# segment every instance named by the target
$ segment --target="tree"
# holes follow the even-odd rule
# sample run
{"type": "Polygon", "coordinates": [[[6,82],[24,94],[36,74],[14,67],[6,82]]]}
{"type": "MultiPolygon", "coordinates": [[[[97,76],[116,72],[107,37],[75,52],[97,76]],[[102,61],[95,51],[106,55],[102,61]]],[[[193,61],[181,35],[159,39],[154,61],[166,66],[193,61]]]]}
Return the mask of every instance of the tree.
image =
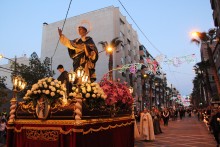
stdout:
{"type": "Polygon", "coordinates": [[[1,77],[3,76],[0,76],[0,108],[2,104],[6,102],[5,96],[6,98],[8,94],[7,93],[6,83],[5,82],[7,77],[5,76],[1,77]]]}
{"type": "Polygon", "coordinates": [[[201,92],[200,83],[198,77],[197,78],[198,74],[194,79],[193,82],[193,86],[194,84],[193,89],[191,96],[191,103],[195,106],[199,107],[199,105],[201,102],[201,92]]]}
{"type": "Polygon", "coordinates": [[[210,83],[209,77],[208,70],[210,67],[209,61],[203,61],[196,63],[196,65],[194,67],[194,69],[196,73],[198,78],[201,82],[202,85],[204,89],[205,95],[207,99],[207,101],[210,105],[210,101],[211,99],[209,98],[213,97],[213,94],[212,89],[210,83]]]}
{"type": "MultiPolygon", "coordinates": [[[[39,80],[46,77],[52,77],[54,75],[54,71],[51,71],[50,69],[50,65],[48,59],[49,58],[45,58],[45,59],[42,63],[35,51],[31,55],[31,57],[29,59],[29,65],[23,65],[25,64],[17,65],[17,72],[16,74],[21,76],[27,83],[26,89],[22,91],[20,96],[23,97],[27,90],[30,89],[31,89],[32,85],[38,82],[38,80],[39,80]]],[[[15,70],[12,74],[13,75],[15,74],[15,70]]]]}
{"type": "Polygon", "coordinates": [[[102,41],[98,43],[101,44],[103,48],[106,52],[106,54],[109,54],[109,74],[110,80],[113,80],[112,76],[113,64],[113,51],[117,49],[116,48],[123,42],[117,37],[111,40],[110,44],[109,45],[107,41],[102,41]]]}
{"type": "Polygon", "coordinates": [[[205,44],[207,46],[207,50],[209,58],[210,68],[212,72],[217,89],[217,92],[219,96],[220,94],[220,84],[219,79],[217,74],[217,70],[215,66],[215,63],[214,63],[212,51],[210,45],[212,45],[213,41],[216,40],[216,30],[214,29],[210,29],[208,33],[204,32],[197,32],[195,33],[198,38],[198,39],[193,38],[191,41],[192,42],[194,42],[198,44],[205,44]]]}
{"type": "Polygon", "coordinates": [[[3,76],[0,76],[0,89],[5,89],[6,87],[6,83],[5,82],[7,77],[5,76],[1,77],[3,76]]]}

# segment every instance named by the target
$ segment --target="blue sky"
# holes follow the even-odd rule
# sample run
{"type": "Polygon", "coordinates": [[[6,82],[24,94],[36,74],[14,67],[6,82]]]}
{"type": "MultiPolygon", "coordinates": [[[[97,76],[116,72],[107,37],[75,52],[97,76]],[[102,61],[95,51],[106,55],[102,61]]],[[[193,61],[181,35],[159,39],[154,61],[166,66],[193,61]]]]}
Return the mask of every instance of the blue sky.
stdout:
{"type": "MultiPolygon", "coordinates": [[[[118,0],[106,0],[102,1],[98,0],[89,1],[73,0],[69,12],[68,17],[70,17],[112,5],[119,8],[122,13],[132,25],[135,30],[137,30],[140,42],[148,49],[151,54],[155,57],[161,54],[165,55],[169,58],[187,56],[185,55],[195,54],[199,63],[200,59],[199,46],[190,43],[190,33],[192,30],[203,31],[208,31],[209,29],[214,27],[213,23],[211,6],[209,0],[171,0],[167,1],[163,0],[158,1],[148,0],[140,0],[132,1],[120,0],[129,13],[147,37],[155,47],[154,48],[138,29],[121,5],[118,0]]],[[[44,22],[51,23],[65,19],[70,0],[55,0],[35,1],[23,0],[15,1],[1,0],[0,5],[0,30],[1,36],[0,51],[5,57],[12,58],[15,56],[19,57],[23,54],[27,54],[29,58],[31,53],[36,52],[40,57],[42,32],[42,25],[44,22]]],[[[182,95],[187,95],[191,93],[192,85],[192,80],[195,75],[192,70],[192,68],[195,63],[185,63],[177,67],[170,65],[162,64],[163,71],[167,73],[167,77],[170,83],[171,83],[179,90],[182,95]]],[[[8,61],[1,59],[0,64],[4,64],[8,61]]]]}

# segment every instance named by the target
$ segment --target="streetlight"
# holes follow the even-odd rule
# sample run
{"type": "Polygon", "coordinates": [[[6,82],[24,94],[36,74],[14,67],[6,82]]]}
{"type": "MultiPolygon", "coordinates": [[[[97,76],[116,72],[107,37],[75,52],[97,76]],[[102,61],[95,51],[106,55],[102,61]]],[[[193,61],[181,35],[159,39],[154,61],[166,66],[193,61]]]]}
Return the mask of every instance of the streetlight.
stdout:
{"type": "Polygon", "coordinates": [[[14,71],[16,76],[17,72],[17,68],[16,70],[17,63],[17,59],[15,55],[15,60],[13,60],[4,56],[1,54],[0,55],[0,59],[3,58],[8,60],[14,63],[14,71]]]}
{"type": "Polygon", "coordinates": [[[109,70],[109,79],[112,80],[113,80],[113,51],[116,50],[116,49],[121,42],[122,44],[122,41],[117,37],[113,39],[112,39],[110,43],[109,43],[106,41],[100,41],[99,44],[101,44],[104,50],[104,52],[105,50],[108,55],[109,53],[109,68],[108,66],[109,70]]]}
{"type": "Polygon", "coordinates": [[[217,89],[218,95],[220,95],[220,85],[219,78],[217,74],[217,69],[216,69],[213,57],[212,50],[210,46],[213,42],[213,41],[217,40],[216,31],[216,29],[210,29],[207,34],[207,32],[194,32],[193,31],[192,36],[194,36],[194,38],[190,41],[193,42],[194,42],[198,44],[202,43],[206,44],[207,48],[208,55],[209,57],[209,61],[212,72],[214,79],[217,89]],[[196,39],[195,36],[198,38],[199,39],[196,39]]]}
{"type": "Polygon", "coordinates": [[[17,93],[25,89],[25,88],[27,84],[24,79],[20,76],[14,76],[12,81],[13,83],[13,97],[10,102],[11,102],[10,113],[10,115],[8,123],[12,124],[14,123],[15,115],[15,113],[14,115],[17,105],[17,93]]]}
{"type": "Polygon", "coordinates": [[[75,114],[76,112],[75,119],[77,120],[81,120],[82,116],[82,95],[80,89],[81,84],[87,82],[88,80],[88,75],[85,75],[85,73],[84,69],[80,66],[76,71],[76,72],[71,71],[71,72],[68,73],[69,81],[73,83],[76,81],[76,85],[77,85],[78,92],[76,96],[76,103],[75,107],[76,105],[75,114]]]}

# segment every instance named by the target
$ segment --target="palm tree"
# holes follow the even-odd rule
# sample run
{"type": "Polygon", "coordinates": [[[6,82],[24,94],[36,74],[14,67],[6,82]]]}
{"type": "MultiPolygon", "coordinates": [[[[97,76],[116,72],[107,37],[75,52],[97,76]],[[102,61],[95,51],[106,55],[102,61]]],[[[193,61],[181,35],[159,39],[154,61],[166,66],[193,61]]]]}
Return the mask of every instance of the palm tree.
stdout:
{"type": "Polygon", "coordinates": [[[110,80],[113,80],[112,72],[113,68],[113,51],[117,49],[117,47],[123,42],[118,38],[120,37],[115,37],[117,38],[112,39],[110,43],[110,44],[106,41],[102,41],[98,43],[101,44],[103,48],[104,51],[106,51],[106,54],[109,54],[109,67],[108,65],[109,69],[109,76],[110,80]]]}
{"type": "Polygon", "coordinates": [[[215,66],[215,63],[214,63],[212,51],[210,45],[214,42],[212,41],[216,40],[216,30],[214,29],[210,29],[208,33],[204,32],[197,32],[195,33],[198,38],[198,39],[193,38],[191,41],[192,42],[194,42],[198,44],[206,44],[207,46],[207,50],[209,58],[210,68],[212,72],[217,89],[217,92],[219,96],[220,94],[220,84],[219,79],[217,74],[217,70],[215,66]]]}
{"type": "Polygon", "coordinates": [[[213,93],[210,82],[209,77],[208,70],[210,67],[209,61],[203,61],[196,63],[196,65],[194,67],[194,69],[197,75],[201,81],[203,86],[205,90],[205,95],[207,99],[208,97],[207,101],[210,105],[210,99],[211,101],[210,97],[213,97],[213,93]]]}

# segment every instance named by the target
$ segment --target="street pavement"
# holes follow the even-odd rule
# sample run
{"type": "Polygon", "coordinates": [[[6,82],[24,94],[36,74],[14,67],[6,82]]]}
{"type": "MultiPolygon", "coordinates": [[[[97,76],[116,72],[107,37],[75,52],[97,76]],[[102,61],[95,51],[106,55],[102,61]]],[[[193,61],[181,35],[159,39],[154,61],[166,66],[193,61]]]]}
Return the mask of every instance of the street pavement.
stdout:
{"type": "MultiPolygon", "coordinates": [[[[213,136],[204,123],[205,122],[198,121],[196,116],[189,117],[187,116],[181,120],[179,119],[175,121],[169,121],[169,125],[167,126],[163,126],[163,122],[161,122],[161,126],[163,133],[155,136],[155,141],[149,141],[147,142],[142,140],[136,141],[135,142],[135,146],[133,147],[216,147],[216,143],[213,136]]],[[[137,124],[139,128],[139,124],[137,122],[137,124]]]]}

